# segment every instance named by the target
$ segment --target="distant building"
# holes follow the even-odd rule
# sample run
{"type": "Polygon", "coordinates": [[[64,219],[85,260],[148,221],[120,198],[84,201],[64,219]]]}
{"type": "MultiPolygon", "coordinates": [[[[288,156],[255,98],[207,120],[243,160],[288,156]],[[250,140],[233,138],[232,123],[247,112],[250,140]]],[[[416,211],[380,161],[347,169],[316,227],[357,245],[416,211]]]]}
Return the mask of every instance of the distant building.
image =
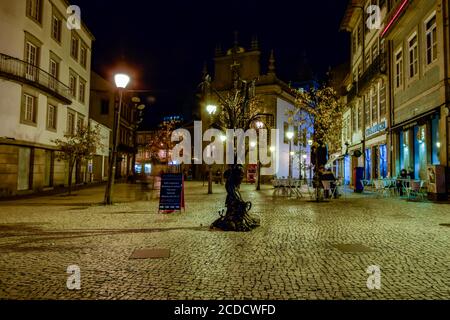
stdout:
{"type": "MultiPolygon", "coordinates": [[[[292,88],[276,76],[275,55],[272,50],[266,72],[262,70],[260,58],[261,52],[259,49],[258,41],[254,38],[249,49],[239,46],[236,40],[234,47],[223,53],[219,48],[216,52],[213,83],[212,84],[214,88],[225,95],[232,87],[233,81],[231,67],[233,64],[237,63],[240,76],[243,80],[250,81],[256,80],[256,93],[262,102],[260,112],[265,115],[263,120],[273,129],[280,129],[278,140],[279,150],[277,150],[278,154],[278,166],[279,170],[277,176],[289,176],[289,142],[286,137],[286,132],[290,131],[294,131],[295,135],[292,151],[296,152],[300,151],[301,143],[298,138],[300,128],[289,127],[286,111],[294,109],[295,96],[292,88]]],[[[293,177],[298,177],[301,175],[299,163],[303,161],[301,155],[296,153],[292,160],[293,166],[293,177]]],[[[204,108],[201,109],[201,117],[204,124],[208,124],[210,116],[204,108]]],[[[309,157],[310,153],[306,151],[308,158],[308,163],[310,162],[309,157]]],[[[209,129],[204,126],[203,130],[209,129]]]]}
{"type": "MultiPolygon", "coordinates": [[[[133,174],[133,166],[136,149],[135,146],[135,132],[137,128],[136,119],[137,114],[136,103],[132,101],[135,96],[133,92],[125,90],[123,94],[123,101],[121,111],[118,147],[118,151],[116,175],[116,179],[126,178],[133,174]]],[[[117,89],[113,84],[94,72],[91,72],[91,93],[90,118],[103,125],[111,130],[111,136],[109,146],[109,156],[111,156],[113,139],[112,134],[115,121],[115,111],[119,103],[119,98],[117,89]]],[[[107,173],[109,164],[109,160],[102,156],[102,160],[97,156],[94,167],[98,177],[99,172],[107,173]]],[[[107,177],[103,176],[104,180],[107,177]]]]}
{"type": "MultiPolygon", "coordinates": [[[[84,126],[88,124],[91,54],[93,36],[83,23],[79,29],[70,30],[66,27],[68,2],[63,0],[46,1],[36,0],[0,1],[0,112],[1,116],[0,121],[0,196],[27,194],[34,191],[44,190],[67,184],[68,178],[68,165],[64,162],[55,160],[56,145],[51,141],[74,133],[78,126],[84,126]]],[[[86,163],[78,163],[74,172],[75,183],[83,183],[89,180],[88,167],[86,163]]]]}

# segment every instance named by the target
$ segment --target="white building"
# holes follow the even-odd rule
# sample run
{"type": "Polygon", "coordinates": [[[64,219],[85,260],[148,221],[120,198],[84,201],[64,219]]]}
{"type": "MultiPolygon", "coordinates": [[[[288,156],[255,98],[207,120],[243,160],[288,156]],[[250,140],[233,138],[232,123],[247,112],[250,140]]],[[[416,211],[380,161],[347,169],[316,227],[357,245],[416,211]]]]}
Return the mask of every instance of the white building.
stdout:
{"type": "MultiPolygon", "coordinates": [[[[81,124],[86,125],[88,117],[91,58],[91,48],[94,37],[82,23],[78,29],[70,30],[67,24],[67,9],[70,4],[64,0],[45,1],[41,0],[16,0],[12,1],[0,1],[0,112],[1,116],[0,121],[0,196],[4,196],[27,193],[66,184],[68,171],[65,163],[55,160],[55,146],[52,141],[72,132],[81,124]]],[[[78,164],[75,172],[76,182],[81,183],[87,180],[86,167],[78,164]]]]}

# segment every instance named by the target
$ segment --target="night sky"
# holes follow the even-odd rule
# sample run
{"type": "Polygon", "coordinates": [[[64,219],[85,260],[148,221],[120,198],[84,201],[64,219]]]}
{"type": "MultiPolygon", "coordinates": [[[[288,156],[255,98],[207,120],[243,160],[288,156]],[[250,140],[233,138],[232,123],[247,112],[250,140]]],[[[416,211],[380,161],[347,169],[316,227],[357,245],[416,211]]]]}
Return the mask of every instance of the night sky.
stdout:
{"type": "Polygon", "coordinates": [[[348,0],[297,1],[237,0],[221,1],[205,0],[165,1],[143,0],[75,0],[70,3],[80,6],[83,20],[90,29],[96,38],[93,49],[93,70],[110,80],[115,70],[126,69],[131,73],[133,81],[132,88],[151,90],[157,101],[146,114],[146,126],[157,123],[163,115],[183,114],[188,121],[195,106],[194,96],[196,88],[200,82],[203,65],[206,60],[211,72],[216,45],[220,43],[224,51],[233,45],[235,29],[239,32],[240,46],[249,47],[253,35],[257,34],[262,52],[262,68],[266,69],[270,48],[275,50],[277,73],[278,77],[286,82],[298,80],[298,71],[305,60],[318,77],[323,76],[328,68],[345,62],[349,57],[349,35],[338,31],[348,0]]]}

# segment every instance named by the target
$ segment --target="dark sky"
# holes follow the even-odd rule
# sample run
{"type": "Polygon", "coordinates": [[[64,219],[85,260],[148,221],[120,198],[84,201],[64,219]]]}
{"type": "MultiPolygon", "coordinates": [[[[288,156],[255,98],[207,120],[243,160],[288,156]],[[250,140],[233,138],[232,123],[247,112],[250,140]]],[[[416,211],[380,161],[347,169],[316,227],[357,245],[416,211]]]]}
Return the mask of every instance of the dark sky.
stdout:
{"type": "Polygon", "coordinates": [[[275,50],[277,73],[280,78],[287,82],[297,80],[297,71],[299,62],[305,54],[310,65],[316,74],[323,75],[329,66],[334,66],[347,61],[349,54],[349,36],[339,31],[339,26],[348,0],[288,0],[230,0],[226,1],[202,0],[173,0],[169,1],[139,0],[73,0],[72,4],[80,6],[83,19],[96,38],[93,50],[93,69],[106,77],[110,77],[119,65],[127,65],[133,75],[133,89],[153,89],[157,102],[147,113],[147,123],[157,122],[161,115],[183,113],[189,118],[192,109],[195,88],[201,80],[201,73],[204,61],[207,61],[211,71],[216,44],[221,43],[224,49],[232,46],[235,30],[239,31],[239,41],[242,46],[249,47],[252,35],[257,35],[263,52],[261,66],[266,67],[270,48],[275,50]]]}

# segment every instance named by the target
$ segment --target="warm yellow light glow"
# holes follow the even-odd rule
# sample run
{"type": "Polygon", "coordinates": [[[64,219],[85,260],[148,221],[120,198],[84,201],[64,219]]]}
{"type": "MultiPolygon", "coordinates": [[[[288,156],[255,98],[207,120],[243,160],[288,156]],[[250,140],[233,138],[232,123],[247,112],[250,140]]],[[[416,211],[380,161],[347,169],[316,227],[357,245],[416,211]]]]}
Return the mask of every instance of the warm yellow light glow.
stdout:
{"type": "Polygon", "coordinates": [[[306,160],[307,159],[307,155],[304,154],[302,157],[304,157],[302,158],[306,160]]]}
{"type": "Polygon", "coordinates": [[[292,140],[294,136],[294,132],[290,131],[286,133],[286,135],[287,139],[292,140]]]}
{"type": "Polygon", "coordinates": [[[276,151],[276,149],[273,145],[272,147],[271,145],[270,150],[272,153],[276,151]]]}
{"type": "Polygon", "coordinates": [[[114,80],[115,78],[115,83],[117,88],[122,88],[122,89],[126,88],[130,81],[130,77],[128,75],[124,74],[116,74],[114,80]]]}
{"type": "Polygon", "coordinates": [[[313,144],[313,140],[309,139],[311,140],[308,140],[308,145],[312,146],[313,144]]]}
{"type": "Polygon", "coordinates": [[[215,114],[217,110],[217,106],[212,104],[208,104],[210,105],[207,105],[206,109],[207,111],[210,115],[215,114]]]}
{"type": "Polygon", "coordinates": [[[441,147],[441,143],[439,142],[436,143],[437,148],[440,148],[441,147]]]}
{"type": "Polygon", "coordinates": [[[295,152],[290,152],[290,155],[293,156],[295,155],[295,152]]]}
{"type": "Polygon", "coordinates": [[[261,129],[264,128],[264,123],[261,121],[257,121],[259,122],[255,122],[257,123],[255,124],[257,129],[261,129]]]}
{"type": "Polygon", "coordinates": [[[255,141],[251,141],[253,142],[250,142],[250,146],[251,148],[255,148],[257,144],[255,141]]]}
{"type": "Polygon", "coordinates": [[[220,138],[222,142],[225,142],[227,140],[227,136],[223,135],[220,137],[220,138]]]}

